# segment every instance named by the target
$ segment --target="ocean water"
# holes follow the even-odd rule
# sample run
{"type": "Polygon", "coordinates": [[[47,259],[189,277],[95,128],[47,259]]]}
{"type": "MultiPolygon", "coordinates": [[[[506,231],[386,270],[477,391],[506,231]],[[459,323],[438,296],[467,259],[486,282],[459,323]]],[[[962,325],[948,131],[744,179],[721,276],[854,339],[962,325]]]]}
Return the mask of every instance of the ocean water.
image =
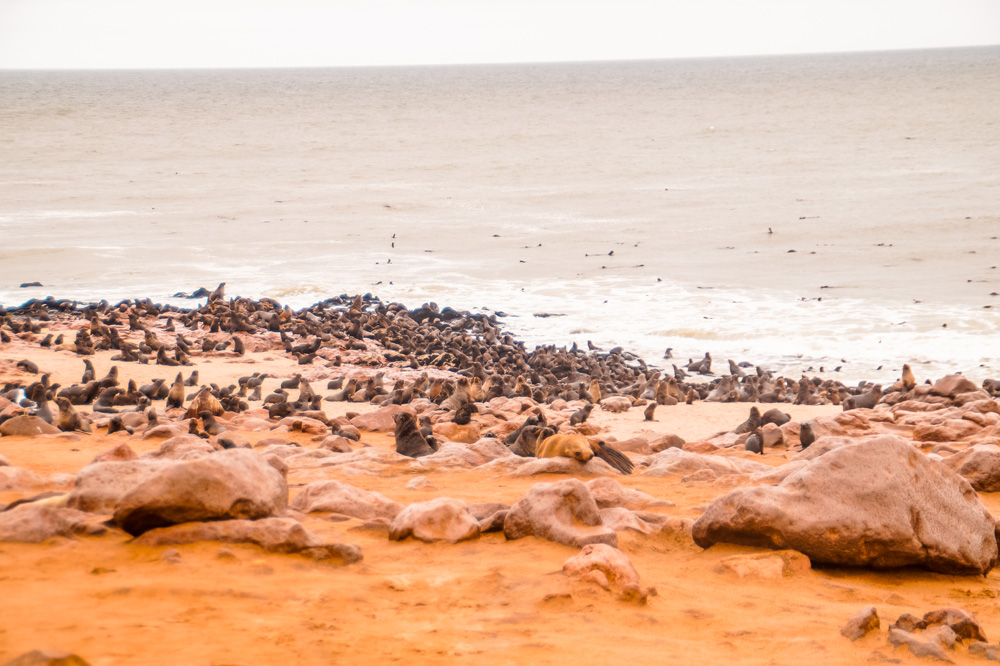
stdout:
{"type": "Polygon", "coordinates": [[[386,68],[271,70],[0,72],[0,303],[8,306],[47,296],[87,300],[141,297],[191,306],[171,295],[227,282],[227,295],[270,296],[298,308],[340,293],[371,293],[415,307],[427,301],[478,312],[501,312],[506,327],[530,344],[623,346],[661,368],[710,352],[723,369],[727,358],[756,363],[796,377],[802,371],[845,379],[891,380],[908,361],[921,379],[960,370],[977,380],[1000,373],[1000,47],[897,52],[605,63],[386,68]]]}

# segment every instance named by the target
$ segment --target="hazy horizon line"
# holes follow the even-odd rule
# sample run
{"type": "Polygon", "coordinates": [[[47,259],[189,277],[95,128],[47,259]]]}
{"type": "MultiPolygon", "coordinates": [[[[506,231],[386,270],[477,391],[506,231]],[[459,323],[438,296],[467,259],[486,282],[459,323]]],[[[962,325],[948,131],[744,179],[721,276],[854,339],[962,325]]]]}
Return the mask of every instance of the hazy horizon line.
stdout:
{"type": "Polygon", "coordinates": [[[931,46],[899,48],[778,52],[685,56],[671,56],[647,58],[617,58],[553,60],[519,60],[497,61],[355,64],[251,65],[160,66],[54,67],[0,67],[0,72],[73,72],[96,71],[187,71],[267,70],[337,69],[378,69],[434,67],[466,67],[485,66],[585,64],[740,59],[807,56],[895,53],[922,51],[967,50],[1000,47],[1000,43],[931,46]]]}

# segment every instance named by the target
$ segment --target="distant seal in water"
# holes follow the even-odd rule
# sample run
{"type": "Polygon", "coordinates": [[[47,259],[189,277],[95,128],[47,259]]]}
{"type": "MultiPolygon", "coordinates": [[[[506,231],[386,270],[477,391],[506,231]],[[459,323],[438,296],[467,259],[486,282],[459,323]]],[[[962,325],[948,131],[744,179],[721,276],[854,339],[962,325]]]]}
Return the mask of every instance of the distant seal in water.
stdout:
{"type": "Polygon", "coordinates": [[[421,433],[415,416],[408,412],[399,412],[393,416],[395,427],[394,435],[396,450],[399,454],[410,457],[420,457],[432,454],[436,451],[421,433]]]}

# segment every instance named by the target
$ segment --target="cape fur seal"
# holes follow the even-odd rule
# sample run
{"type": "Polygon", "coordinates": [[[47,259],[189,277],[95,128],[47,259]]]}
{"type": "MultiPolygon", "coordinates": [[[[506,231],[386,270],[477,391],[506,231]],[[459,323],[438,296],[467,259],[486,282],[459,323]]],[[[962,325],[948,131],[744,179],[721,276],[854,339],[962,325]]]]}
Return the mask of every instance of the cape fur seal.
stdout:
{"type": "Polygon", "coordinates": [[[396,450],[399,454],[410,457],[420,457],[432,454],[437,450],[436,442],[432,446],[420,431],[416,417],[408,412],[399,412],[393,416],[395,427],[394,435],[396,450]]]}
{"type": "Polygon", "coordinates": [[[580,425],[586,421],[594,407],[594,404],[589,404],[572,414],[569,420],[570,426],[576,426],[580,425]]]}
{"type": "Polygon", "coordinates": [[[556,430],[550,427],[534,426],[527,426],[520,429],[519,434],[514,444],[510,446],[510,450],[517,455],[523,457],[536,457],[537,443],[542,440],[552,436],[556,434],[556,430]]]}
{"type": "Polygon", "coordinates": [[[623,474],[631,474],[634,466],[632,462],[624,454],[602,441],[593,442],[586,437],[579,435],[556,434],[537,441],[535,455],[540,458],[561,456],[575,459],[582,462],[587,462],[596,455],[623,474]]]}

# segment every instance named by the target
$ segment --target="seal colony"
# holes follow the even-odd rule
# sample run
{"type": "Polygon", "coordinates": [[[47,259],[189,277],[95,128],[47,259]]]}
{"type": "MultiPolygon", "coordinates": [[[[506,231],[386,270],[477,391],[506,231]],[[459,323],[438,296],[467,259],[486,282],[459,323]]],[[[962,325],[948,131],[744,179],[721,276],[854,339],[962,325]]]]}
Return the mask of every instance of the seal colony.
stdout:
{"type": "Polygon", "coordinates": [[[118,626],[113,643],[101,631],[120,611],[160,629],[192,663],[227,658],[226,641],[248,647],[247,662],[277,662],[292,650],[300,663],[327,663],[330,645],[356,654],[358,639],[375,646],[374,658],[425,658],[428,650],[488,663],[501,645],[517,658],[538,661],[556,645],[564,657],[588,660],[611,637],[625,657],[650,658],[671,641],[680,656],[728,664],[733,641],[775,663],[800,660],[803,637],[831,663],[853,663],[874,651],[885,659],[925,651],[959,661],[983,647],[963,635],[954,604],[982,625],[982,639],[1000,624],[994,600],[998,553],[992,515],[1000,515],[993,461],[1000,453],[1000,380],[976,386],[960,375],[921,379],[906,365],[893,385],[776,376],[761,366],[704,358],[656,369],[622,348],[527,347],[505,332],[497,316],[468,314],[430,303],[414,310],[370,296],[342,296],[296,311],[273,300],[226,299],[222,283],[199,308],[180,309],[143,300],[90,304],[43,299],[0,311],[0,560],[5,576],[5,603],[17,623],[0,625],[0,663],[37,648],[61,647],[101,663],[174,663],[179,656],[149,654],[145,631],[118,626]],[[865,615],[860,649],[840,631],[863,603],[897,620],[886,637],[865,615]],[[48,642],[50,619],[42,609],[55,606],[68,618],[59,646],[48,642]],[[936,506],[957,530],[945,547],[922,531],[928,524],[943,534],[936,506]],[[813,487],[802,498],[827,497],[821,506],[803,506],[793,489],[813,487]],[[211,634],[187,610],[204,607],[210,614],[211,634]],[[851,545],[855,519],[866,525],[862,545],[851,545]],[[264,622],[261,636],[246,637],[247,622],[264,622]],[[597,643],[588,624],[599,620],[606,635],[597,643]],[[853,574],[851,566],[878,571],[878,579],[853,574]],[[883,493],[876,508],[868,499],[873,485],[883,493]],[[920,482],[907,487],[908,469],[918,470],[920,482]],[[267,600],[241,595],[250,585],[267,600]],[[840,536],[831,548],[824,540],[832,529],[840,536]],[[415,622],[434,629],[412,635],[415,622]]]}

